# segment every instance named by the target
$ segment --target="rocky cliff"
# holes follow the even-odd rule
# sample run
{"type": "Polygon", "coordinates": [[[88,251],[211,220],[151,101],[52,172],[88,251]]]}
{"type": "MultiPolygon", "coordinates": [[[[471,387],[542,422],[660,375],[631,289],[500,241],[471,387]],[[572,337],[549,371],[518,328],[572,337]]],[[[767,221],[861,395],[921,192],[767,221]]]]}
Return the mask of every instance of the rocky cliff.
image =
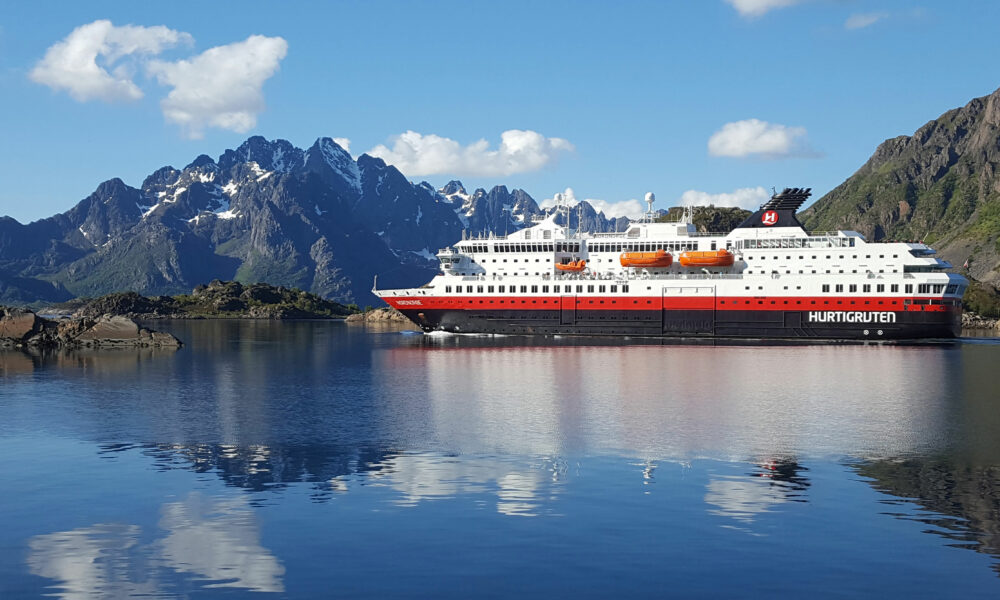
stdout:
{"type": "Polygon", "coordinates": [[[921,127],[911,136],[902,136],[884,141],[868,161],[845,182],[820,199],[801,216],[804,224],[812,230],[856,229],[870,239],[921,240],[932,244],[957,267],[969,259],[969,271],[974,278],[996,284],[1000,281],[1000,121],[1000,89],[988,96],[975,99],[963,107],[951,110],[921,127]]]}

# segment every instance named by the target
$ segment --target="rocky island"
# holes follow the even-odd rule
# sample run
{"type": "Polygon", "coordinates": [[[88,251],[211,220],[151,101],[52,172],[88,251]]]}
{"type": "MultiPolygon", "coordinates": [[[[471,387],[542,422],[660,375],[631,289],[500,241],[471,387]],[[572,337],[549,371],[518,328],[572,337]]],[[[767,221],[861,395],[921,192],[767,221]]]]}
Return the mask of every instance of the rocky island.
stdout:
{"type": "Polygon", "coordinates": [[[98,317],[51,319],[44,318],[29,310],[16,308],[0,307],[0,347],[29,348],[63,348],[170,347],[177,348],[183,344],[175,337],[168,333],[154,331],[140,326],[130,318],[113,315],[102,315],[98,317]]]}
{"type": "Polygon", "coordinates": [[[72,312],[75,317],[90,318],[108,314],[137,319],[242,318],[251,319],[341,319],[358,312],[357,307],[334,302],[302,290],[259,283],[245,285],[235,281],[214,280],[209,284],[196,286],[190,295],[146,297],[135,292],[114,293],[94,299],[84,299],[57,305],[50,310],[72,312]]]}

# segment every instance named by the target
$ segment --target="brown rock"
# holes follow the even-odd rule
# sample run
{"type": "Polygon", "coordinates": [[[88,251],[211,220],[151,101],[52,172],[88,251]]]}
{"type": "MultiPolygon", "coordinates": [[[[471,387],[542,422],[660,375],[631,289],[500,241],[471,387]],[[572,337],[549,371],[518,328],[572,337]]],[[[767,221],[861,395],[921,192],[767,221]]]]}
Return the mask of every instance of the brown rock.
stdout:
{"type": "Polygon", "coordinates": [[[389,307],[385,307],[351,315],[345,319],[346,322],[360,324],[376,324],[408,326],[413,327],[413,323],[404,315],[396,309],[389,307]]]}
{"type": "Polygon", "coordinates": [[[134,342],[141,339],[139,325],[127,317],[106,315],[101,317],[89,328],[78,335],[76,339],[82,342],[101,340],[105,340],[117,342],[134,342]]]}
{"type": "Polygon", "coordinates": [[[13,308],[11,309],[0,309],[0,338],[4,338],[17,341],[23,340],[42,328],[37,316],[32,312],[20,309],[13,308]]]}

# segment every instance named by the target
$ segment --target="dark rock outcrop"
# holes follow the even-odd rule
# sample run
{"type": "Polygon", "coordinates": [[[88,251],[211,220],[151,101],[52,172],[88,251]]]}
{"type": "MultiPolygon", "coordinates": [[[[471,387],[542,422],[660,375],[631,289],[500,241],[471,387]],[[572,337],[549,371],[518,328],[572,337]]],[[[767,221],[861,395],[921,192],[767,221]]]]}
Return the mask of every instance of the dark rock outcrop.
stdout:
{"type": "Polygon", "coordinates": [[[50,320],[38,316],[30,311],[14,308],[0,307],[0,347],[70,348],[77,347],[107,348],[122,347],[180,347],[182,343],[170,334],[146,329],[127,317],[108,315],[92,318],[50,320]]]}

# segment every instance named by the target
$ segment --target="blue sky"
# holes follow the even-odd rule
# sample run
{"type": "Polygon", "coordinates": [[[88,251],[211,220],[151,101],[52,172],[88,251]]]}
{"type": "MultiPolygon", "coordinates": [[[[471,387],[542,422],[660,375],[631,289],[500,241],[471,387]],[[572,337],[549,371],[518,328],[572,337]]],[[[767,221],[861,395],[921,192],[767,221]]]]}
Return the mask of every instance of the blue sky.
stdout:
{"type": "Polygon", "coordinates": [[[118,177],[135,186],[162,165],[183,166],[202,153],[215,157],[252,135],[286,139],[303,148],[321,136],[349,139],[354,155],[374,149],[415,181],[426,180],[439,187],[454,177],[470,188],[500,184],[523,188],[540,201],[571,186],[577,198],[596,199],[611,212],[632,211],[647,190],[656,192],[659,207],[702,200],[748,205],[759,201],[763,189],[788,186],[813,187],[817,198],[850,176],[885,138],[908,134],[939,114],[999,88],[1000,3],[819,0],[701,0],[680,2],[403,2],[175,3],[121,2],[5,3],[0,10],[0,212],[26,222],[67,210],[107,178],[118,177]],[[105,50],[92,61],[108,75],[72,72],[79,64],[49,50],[83,26],[79,39],[99,42],[105,50]]]}

